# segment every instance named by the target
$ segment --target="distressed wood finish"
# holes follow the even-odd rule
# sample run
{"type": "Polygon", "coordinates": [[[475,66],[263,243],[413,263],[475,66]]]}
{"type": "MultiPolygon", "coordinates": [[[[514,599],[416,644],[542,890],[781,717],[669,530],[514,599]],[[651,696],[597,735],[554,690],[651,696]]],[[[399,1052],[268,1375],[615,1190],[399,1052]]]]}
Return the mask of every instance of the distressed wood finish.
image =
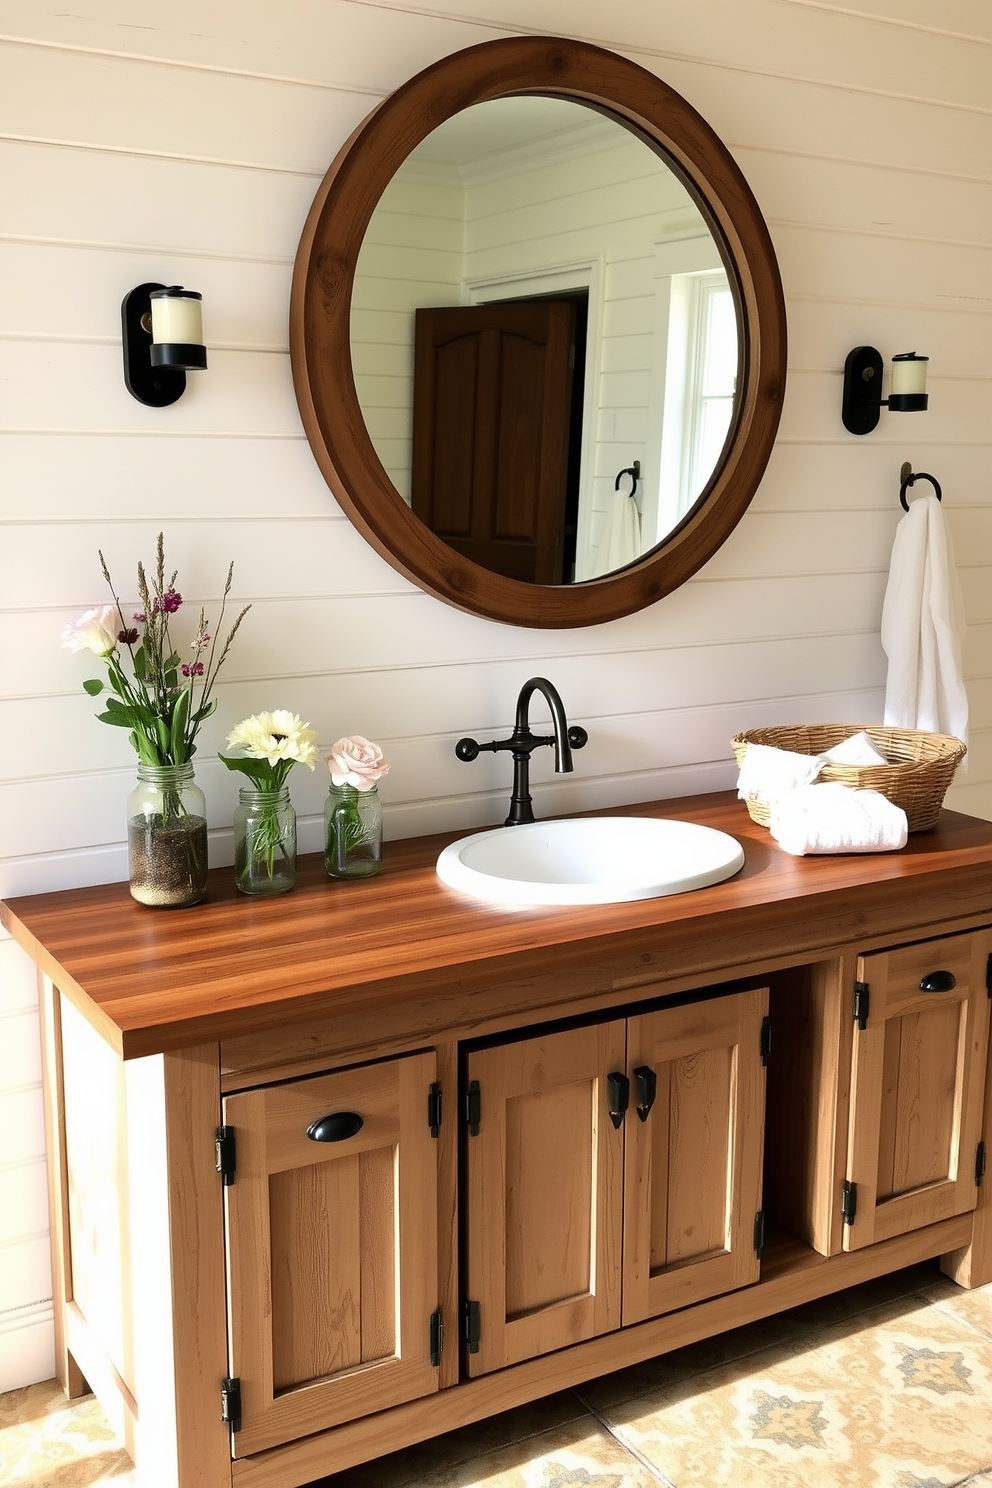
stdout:
{"type": "Polygon", "coordinates": [[[505,909],[475,902],[440,884],[433,869],[437,854],[457,833],[387,844],[384,871],[377,879],[352,883],[330,882],[318,854],[302,858],[298,889],[276,901],[255,903],[236,893],[230,868],[211,872],[205,903],[172,917],[133,902],[124,883],[5,901],[2,923],[125,1058],[221,1039],[273,1034],[274,1044],[313,1019],[331,1019],[354,1048],[365,1048],[388,1027],[390,1042],[472,1032],[484,1020],[534,1021],[547,1008],[619,1005],[646,982],[685,986],[724,980],[729,966],[755,971],[820,959],[815,953],[900,935],[915,941],[946,921],[989,915],[992,824],[944,811],[934,832],[915,835],[899,854],[796,859],[782,853],[730,792],[624,808],[628,814],[690,819],[731,833],[744,843],[748,862],[734,879],[699,892],[634,903],[566,909],[505,909]]]}
{"type": "Polygon", "coordinates": [[[855,1031],[847,1178],[858,1185],[855,1220],[844,1229],[844,1247],[851,1250],[976,1208],[975,1153],[981,1133],[989,1026],[989,999],[985,984],[992,934],[980,933],[926,942],[860,959],[857,978],[870,986],[870,1006],[866,1029],[855,1031]],[[922,979],[938,970],[950,973],[957,985],[935,993],[922,990],[922,979]]]}
{"type": "Polygon", "coordinates": [[[438,1389],[438,1369],[430,1364],[428,1321],[437,1304],[437,1148],[426,1122],[427,1092],[436,1075],[434,1055],[425,1054],[240,1094],[224,1101],[224,1121],[234,1128],[238,1152],[235,1181],[227,1189],[232,1372],[242,1383],[242,1426],[234,1435],[237,1457],[438,1389]],[[326,1143],[307,1139],[309,1125],[334,1111],[360,1115],[362,1128],[345,1140],[326,1143]]]}
{"type": "Polygon", "coordinates": [[[762,988],[631,1018],[628,1027],[628,1068],[632,1082],[631,1108],[625,1124],[623,1298],[624,1326],[757,1281],[761,1267],[754,1246],[755,1217],[761,1206],[765,1074],[760,1055],[760,1028],[768,1007],[768,990],[762,988]],[[635,1070],[642,1066],[656,1071],[658,1093],[646,1121],[636,1114],[635,1070]]]}
{"type": "Polygon", "coordinates": [[[478,1352],[466,1354],[467,1373],[472,1377],[601,1334],[619,1326],[623,1130],[613,1126],[607,1113],[607,1074],[625,1069],[625,1028],[623,1022],[609,1022],[472,1052],[468,1060],[468,1078],[480,1084],[481,1118],[478,1134],[467,1138],[467,1295],[481,1306],[481,1340],[478,1352]]]}

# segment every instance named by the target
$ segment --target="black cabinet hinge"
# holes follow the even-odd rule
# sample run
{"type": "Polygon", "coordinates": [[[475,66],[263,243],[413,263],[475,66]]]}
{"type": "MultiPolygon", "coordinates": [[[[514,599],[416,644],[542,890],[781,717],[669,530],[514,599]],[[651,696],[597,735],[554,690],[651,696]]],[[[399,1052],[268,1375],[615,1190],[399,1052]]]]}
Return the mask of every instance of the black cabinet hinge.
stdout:
{"type": "Polygon", "coordinates": [[[760,1033],[760,1042],[759,1046],[762,1066],[767,1066],[770,1058],[772,1046],[772,1022],[770,1016],[765,1016],[762,1021],[760,1033]]]}
{"type": "Polygon", "coordinates": [[[430,1363],[432,1367],[439,1367],[443,1350],[444,1336],[444,1331],[441,1311],[438,1307],[431,1315],[429,1321],[429,1341],[430,1363]]]}
{"type": "Polygon", "coordinates": [[[479,1082],[474,1080],[469,1083],[465,1098],[465,1120],[468,1126],[470,1135],[478,1136],[481,1120],[481,1091],[479,1082]]]}
{"type": "Polygon", "coordinates": [[[755,1217],[753,1238],[755,1255],[760,1258],[764,1250],[765,1242],[766,1218],[764,1209],[758,1211],[755,1217]]]}
{"type": "Polygon", "coordinates": [[[986,985],[988,996],[992,1000],[992,955],[988,956],[986,970],[986,985]]]}
{"type": "Polygon", "coordinates": [[[983,1139],[978,1144],[976,1151],[975,1174],[975,1180],[976,1186],[980,1186],[983,1180],[986,1169],[986,1145],[983,1139]]]}
{"type": "Polygon", "coordinates": [[[481,1334],[481,1327],[480,1304],[476,1301],[467,1300],[463,1305],[463,1337],[469,1353],[478,1353],[480,1348],[481,1334]]]}
{"type": "Polygon", "coordinates": [[[440,1082],[434,1082],[429,1086],[427,1102],[427,1119],[431,1137],[438,1138],[442,1117],[442,1094],[440,1082]]]}
{"type": "Polygon", "coordinates": [[[240,1430],[242,1406],[241,1401],[241,1383],[239,1378],[224,1378],[221,1384],[221,1418],[223,1422],[229,1425],[232,1431],[236,1432],[240,1430]]]}
{"type": "Polygon", "coordinates": [[[615,1129],[619,1128],[629,1107],[630,1089],[630,1080],[623,1072],[610,1072],[607,1076],[607,1090],[608,1112],[612,1124],[615,1129]]]}
{"type": "Polygon", "coordinates": [[[857,1183],[845,1180],[842,1187],[841,1213],[845,1224],[853,1225],[857,1211],[857,1183]]]}
{"type": "Polygon", "coordinates": [[[222,1125],[216,1128],[215,1136],[216,1170],[221,1175],[224,1186],[230,1186],[235,1181],[236,1165],[236,1151],[235,1130],[232,1126],[222,1125]]]}
{"type": "Polygon", "coordinates": [[[854,985],[854,1006],[853,1015],[860,1031],[866,1030],[869,1016],[870,990],[868,982],[856,981],[854,985]]]}

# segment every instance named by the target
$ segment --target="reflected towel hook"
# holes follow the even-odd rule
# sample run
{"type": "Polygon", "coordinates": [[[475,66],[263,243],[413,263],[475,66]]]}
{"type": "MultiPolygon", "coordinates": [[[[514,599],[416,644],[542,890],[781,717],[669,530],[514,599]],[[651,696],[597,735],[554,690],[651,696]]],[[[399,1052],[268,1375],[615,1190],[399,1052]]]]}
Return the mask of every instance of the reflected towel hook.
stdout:
{"type": "Polygon", "coordinates": [[[919,480],[929,481],[932,485],[938,501],[942,501],[942,494],[941,487],[937,479],[928,473],[922,472],[913,473],[911,465],[907,462],[901,467],[900,502],[905,511],[909,512],[909,506],[906,494],[908,488],[912,486],[919,480]]]}
{"type": "Polygon", "coordinates": [[[634,497],[636,492],[637,486],[640,480],[640,472],[641,468],[639,460],[635,460],[631,467],[624,468],[616,475],[614,491],[619,491],[622,479],[624,475],[629,475],[632,480],[632,486],[628,496],[634,497]]]}

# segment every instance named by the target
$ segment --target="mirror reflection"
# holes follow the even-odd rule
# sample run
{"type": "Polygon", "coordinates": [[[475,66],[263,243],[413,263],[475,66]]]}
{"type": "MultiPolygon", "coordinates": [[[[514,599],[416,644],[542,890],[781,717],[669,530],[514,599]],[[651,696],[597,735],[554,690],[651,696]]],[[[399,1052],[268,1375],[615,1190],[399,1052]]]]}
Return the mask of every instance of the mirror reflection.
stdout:
{"type": "Polygon", "coordinates": [[[447,120],[412,151],[380,197],[358,258],[351,312],[352,359],[359,402],[375,451],[401,497],[451,548],[496,573],[539,584],[579,582],[619,570],[665,540],[690,511],[720,461],[734,413],[739,350],[735,303],[717,243],[684,186],[658,155],[622,125],[579,103],[531,95],[480,103],[447,120]]]}

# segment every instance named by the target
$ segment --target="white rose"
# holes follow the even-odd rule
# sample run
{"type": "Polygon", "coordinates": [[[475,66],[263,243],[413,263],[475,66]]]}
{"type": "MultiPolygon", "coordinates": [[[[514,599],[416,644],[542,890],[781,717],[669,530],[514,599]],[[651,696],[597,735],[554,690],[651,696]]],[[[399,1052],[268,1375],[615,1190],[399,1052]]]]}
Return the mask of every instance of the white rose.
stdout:
{"type": "Polygon", "coordinates": [[[62,647],[76,653],[88,650],[101,657],[108,655],[116,649],[119,618],[116,606],[108,605],[86,611],[74,624],[67,625],[62,634],[62,647]]]}
{"type": "Polygon", "coordinates": [[[328,765],[332,782],[335,786],[350,785],[359,791],[368,791],[389,769],[378,746],[361,736],[340,738],[332,747],[328,765]]]}

